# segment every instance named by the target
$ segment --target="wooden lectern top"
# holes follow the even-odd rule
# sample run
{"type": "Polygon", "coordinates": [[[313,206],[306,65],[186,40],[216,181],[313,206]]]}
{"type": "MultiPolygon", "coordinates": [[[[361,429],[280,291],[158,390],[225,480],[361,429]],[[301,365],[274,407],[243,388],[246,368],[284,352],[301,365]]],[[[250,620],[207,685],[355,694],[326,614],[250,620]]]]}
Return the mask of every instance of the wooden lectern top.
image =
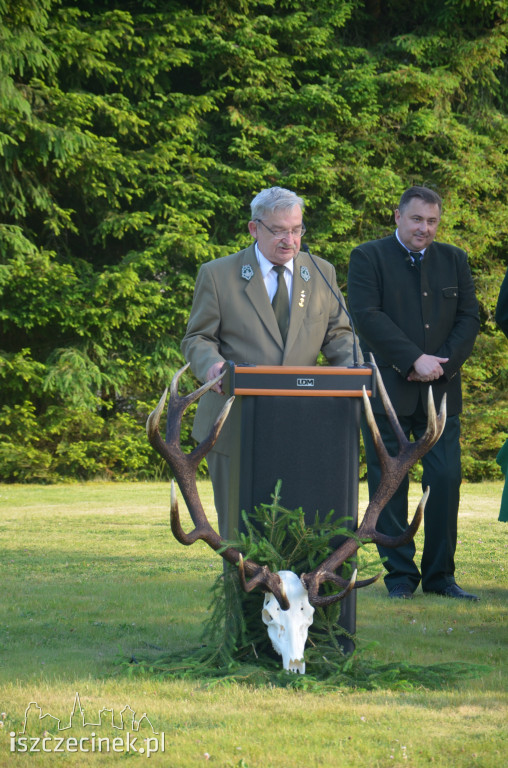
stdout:
{"type": "Polygon", "coordinates": [[[355,397],[362,397],[363,387],[365,386],[369,398],[375,393],[375,377],[373,367],[368,364],[356,367],[308,366],[270,366],[239,364],[228,361],[225,365],[227,372],[222,382],[222,387],[226,395],[283,396],[355,397]]]}

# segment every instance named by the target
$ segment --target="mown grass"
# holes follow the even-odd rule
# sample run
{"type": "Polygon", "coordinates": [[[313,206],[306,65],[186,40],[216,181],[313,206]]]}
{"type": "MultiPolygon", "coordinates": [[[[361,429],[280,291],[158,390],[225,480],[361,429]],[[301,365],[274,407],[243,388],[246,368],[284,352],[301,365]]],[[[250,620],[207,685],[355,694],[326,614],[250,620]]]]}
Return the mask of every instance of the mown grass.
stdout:
{"type": "MultiPolygon", "coordinates": [[[[361,646],[377,640],[378,645],[366,653],[378,660],[428,664],[453,661],[490,665],[490,673],[433,691],[427,689],[360,691],[341,689],[326,693],[255,687],[229,683],[211,688],[202,681],[167,680],[148,676],[129,677],[115,662],[150,648],[171,654],[197,646],[207,614],[210,586],[221,569],[219,558],[200,542],[188,549],[173,541],[168,523],[169,493],[168,484],[97,484],[64,486],[0,486],[0,543],[2,554],[2,600],[0,604],[0,713],[5,713],[0,734],[0,766],[48,765],[58,757],[70,766],[115,764],[126,759],[145,760],[141,754],[10,754],[9,733],[20,729],[26,708],[33,700],[50,713],[67,720],[77,691],[87,712],[96,713],[104,706],[118,712],[127,704],[139,714],[145,712],[159,731],[165,732],[165,752],[151,755],[150,765],[180,768],[207,764],[243,768],[296,768],[348,765],[370,768],[403,765],[497,768],[506,763],[507,745],[506,627],[508,527],[496,521],[502,484],[463,485],[457,556],[457,582],[481,595],[481,603],[467,603],[418,594],[413,601],[388,601],[382,582],[360,591],[358,598],[358,638],[361,646]]],[[[210,484],[201,482],[201,494],[213,520],[210,484]]],[[[419,490],[414,486],[411,496],[416,507],[419,490]]],[[[362,485],[362,507],[367,490],[362,485]]]]}

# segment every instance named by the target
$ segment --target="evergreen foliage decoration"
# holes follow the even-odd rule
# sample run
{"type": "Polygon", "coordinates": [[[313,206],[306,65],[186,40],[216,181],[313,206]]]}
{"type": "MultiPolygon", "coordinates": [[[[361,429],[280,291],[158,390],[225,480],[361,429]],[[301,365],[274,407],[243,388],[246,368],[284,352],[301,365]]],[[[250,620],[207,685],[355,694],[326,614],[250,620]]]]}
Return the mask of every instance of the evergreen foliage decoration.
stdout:
{"type": "MultiPolygon", "coordinates": [[[[300,675],[283,670],[281,658],[273,650],[261,617],[263,596],[260,592],[244,593],[241,589],[237,574],[232,566],[228,566],[212,587],[211,615],[203,631],[203,644],[191,653],[161,655],[142,649],[134,653],[130,659],[120,658],[118,663],[131,674],[146,674],[198,680],[209,686],[242,683],[257,686],[277,686],[323,692],[341,687],[368,689],[385,688],[409,690],[415,687],[436,687],[453,684],[465,677],[478,677],[491,671],[488,666],[467,664],[459,662],[426,666],[403,663],[379,663],[368,656],[374,644],[362,648],[360,644],[350,655],[345,655],[340,644],[340,635],[348,635],[338,624],[340,616],[340,602],[325,608],[316,608],[305,651],[306,675],[300,675]]],[[[290,511],[280,505],[280,481],[272,498],[272,503],[259,505],[251,521],[244,515],[247,532],[227,544],[239,549],[261,565],[267,564],[271,571],[293,570],[297,573],[309,572],[331,552],[330,541],[336,537],[356,535],[344,524],[348,519],[332,522],[333,510],[321,522],[317,513],[314,524],[306,527],[302,509],[290,511]]],[[[374,564],[379,570],[379,559],[362,560],[359,570],[371,570],[374,564]]]]}
{"type": "MultiPolygon", "coordinates": [[[[464,370],[464,475],[471,480],[500,476],[494,457],[508,433],[508,348],[494,322],[493,310],[507,262],[508,207],[506,177],[508,137],[506,65],[508,6],[499,0],[424,0],[320,0],[316,2],[263,0],[168,2],[161,0],[81,0],[0,0],[0,463],[3,481],[40,482],[110,478],[147,479],[162,471],[158,459],[146,444],[142,424],[182,361],[179,346],[188,317],[197,270],[202,263],[247,245],[248,203],[260,189],[277,184],[294,189],[308,201],[305,213],[310,248],[336,265],[340,287],[344,287],[351,247],[392,231],[394,203],[407,185],[425,183],[437,189],[444,198],[444,216],[438,237],[467,249],[481,302],[482,333],[464,370]]],[[[184,422],[184,443],[190,443],[191,411],[184,422]]]]}

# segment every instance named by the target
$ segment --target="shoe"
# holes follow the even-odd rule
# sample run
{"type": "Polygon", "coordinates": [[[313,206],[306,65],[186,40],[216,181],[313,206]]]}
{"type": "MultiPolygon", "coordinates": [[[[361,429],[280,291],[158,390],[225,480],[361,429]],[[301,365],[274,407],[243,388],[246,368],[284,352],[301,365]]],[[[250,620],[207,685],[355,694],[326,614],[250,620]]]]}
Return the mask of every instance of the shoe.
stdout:
{"type": "Polygon", "coordinates": [[[389,598],[409,599],[413,599],[413,594],[409,586],[403,583],[401,583],[394,586],[389,592],[389,598]]]}
{"type": "Polygon", "coordinates": [[[467,592],[462,589],[456,584],[449,584],[444,590],[440,591],[433,591],[432,594],[436,594],[442,596],[453,598],[463,599],[473,601],[479,601],[480,599],[478,596],[467,592]]]}

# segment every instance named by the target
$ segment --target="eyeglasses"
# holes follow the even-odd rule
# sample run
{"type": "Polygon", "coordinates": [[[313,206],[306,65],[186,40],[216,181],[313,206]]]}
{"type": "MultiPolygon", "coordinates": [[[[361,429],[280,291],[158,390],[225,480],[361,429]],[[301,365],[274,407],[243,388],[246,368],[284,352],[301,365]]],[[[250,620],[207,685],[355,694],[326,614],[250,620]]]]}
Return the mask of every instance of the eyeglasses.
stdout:
{"type": "Polygon", "coordinates": [[[302,237],[306,233],[306,228],[304,224],[295,228],[291,230],[278,230],[274,231],[269,227],[260,219],[256,219],[255,221],[261,223],[273,236],[277,240],[281,240],[287,238],[291,235],[296,238],[302,237]]]}

